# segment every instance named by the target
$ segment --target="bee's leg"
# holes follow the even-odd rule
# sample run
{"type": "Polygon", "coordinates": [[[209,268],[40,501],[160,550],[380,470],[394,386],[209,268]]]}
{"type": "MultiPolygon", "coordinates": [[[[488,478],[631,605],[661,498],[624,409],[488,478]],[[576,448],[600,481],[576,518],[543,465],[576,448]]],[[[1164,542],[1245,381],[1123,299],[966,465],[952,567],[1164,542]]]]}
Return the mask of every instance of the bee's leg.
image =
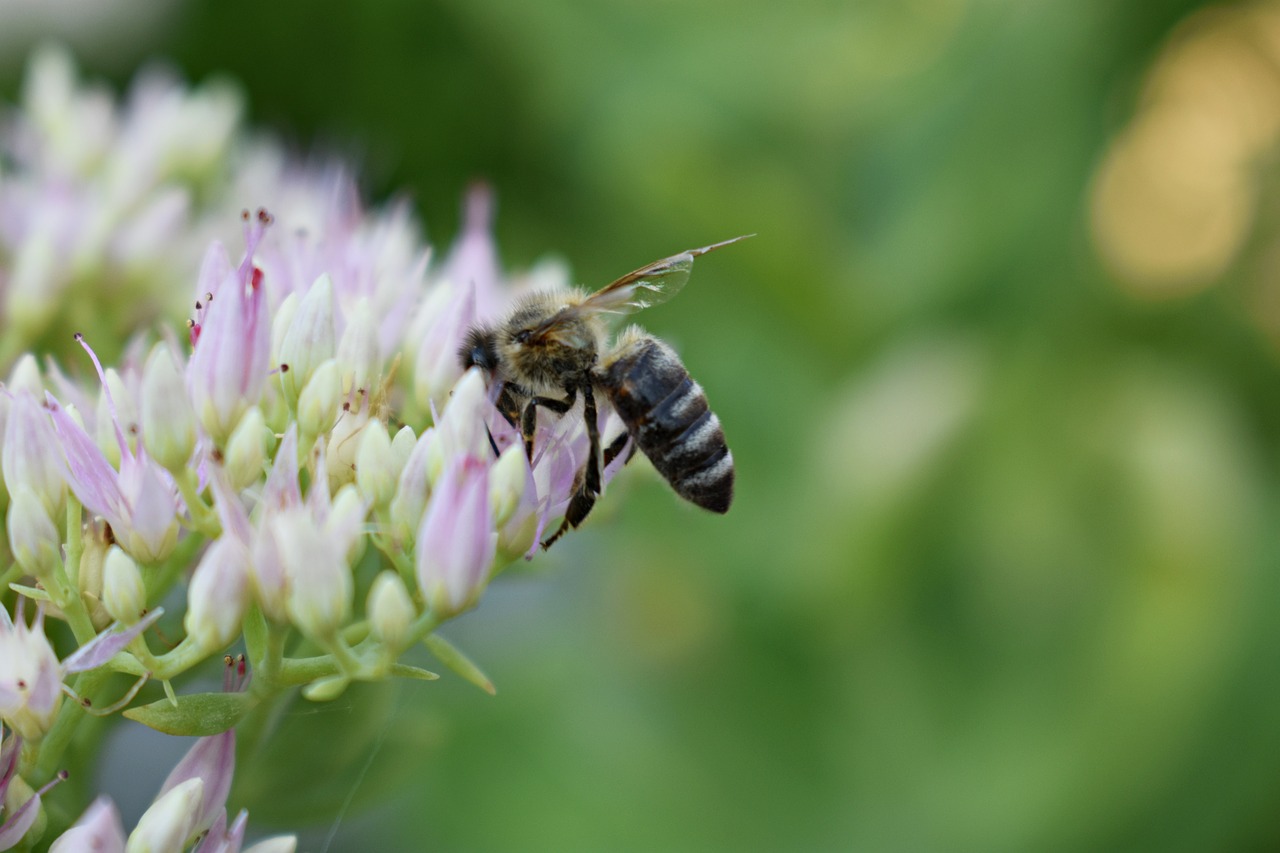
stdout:
{"type": "MultiPolygon", "coordinates": [[[[519,407],[511,392],[508,384],[504,382],[500,386],[495,402],[495,406],[503,418],[511,427],[516,427],[521,414],[519,407]]],[[[501,456],[500,451],[491,432],[486,425],[486,433],[495,458],[501,456]]]]}
{"type": "Polygon", "coordinates": [[[501,415],[512,427],[516,427],[521,414],[520,408],[511,391],[510,385],[504,382],[501,386],[497,396],[495,405],[501,415]]]}
{"type": "MultiPolygon", "coordinates": [[[[623,450],[627,444],[629,434],[624,431],[604,450],[603,459],[603,464],[606,468],[623,450]]],[[[636,446],[633,441],[628,451],[626,458],[623,463],[624,465],[628,463],[635,453],[636,446]]]]}
{"type": "Polygon", "coordinates": [[[585,518],[593,507],[597,497],[595,493],[590,492],[583,488],[579,488],[571,499],[565,514],[564,519],[555,533],[541,543],[544,550],[549,548],[553,544],[572,527],[576,528],[585,518]]]}
{"type": "Polygon", "coordinates": [[[583,471],[581,480],[567,507],[563,521],[555,533],[542,543],[543,548],[547,549],[569,529],[578,527],[592,509],[600,491],[601,475],[600,458],[601,454],[598,427],[598,413],[593,390],[590,383],[584,383],[582,390],[584,398],[584,417],[589,439],[589,456],[583,471]]]}
{"type": "Polygon", "coordinates": [[[589,454],[586,467],[583,488],[594,495],[598,495],[601,489],[600,437],[598,427],[598,412],[591,383],[583,383],[582,390],[584,398],[584,419],[589,439],[589,454]]]}
{"type": "Polygon", "coordinates": [[[536,430],[536,407],[541,406],[561,415],[569,411],[576,399],[576,388],[567,388],[567,396],[563,401],[548,397],[533,396],[525,406],[521,420],[521,427],[527,458],[532,464],[533,456],[533,443],[536,430]]]}

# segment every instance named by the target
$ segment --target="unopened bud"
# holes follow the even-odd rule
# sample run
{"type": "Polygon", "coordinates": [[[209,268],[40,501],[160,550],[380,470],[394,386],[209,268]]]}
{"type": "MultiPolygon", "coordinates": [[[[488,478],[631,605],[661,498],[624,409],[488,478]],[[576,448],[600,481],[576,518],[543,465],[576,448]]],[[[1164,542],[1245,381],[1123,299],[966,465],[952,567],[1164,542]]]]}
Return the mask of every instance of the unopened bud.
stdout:
{"type": "Polygon", "coordinates": [[[419,321],[414,324],[422,330],[416,352],[412,353],[414,392],[417,402],[426,410],[433,403],[440,405],[457,379],[461,370],[457,354],[462,336],[475,319],[475,291],[473,282],[440,282],[423,306],[419,321]]]}
{"type": "Polygon", "coordinates": [[[255,406],[245,413],[228,440],[224,456],[226,472],[234,489],[240,491],[262,479],[267,453],[267,445],[272,435],[265,423],[261,410],[255,406]]]}
{"type": "Polygon", "coordinates": [[[530,474],[523,447],[519,444],[513,444],[505,450],[491,468],[489,476],[490,498],[495,526],[503,526],[514,513],[524,493],[530,474]]]}
{"type": "Polygon", "coordinates": [[[39,499],[49,517],[56,517],[61,514],[67,484],[63,475],[64,461],[63,449],[45,409],[28,394],[23,393],[13,396],[6,425],[3,449],[0,453],[0,465],[8,491],[13,496],[22,485],[28,487],[39,499]]]}
{"type": "MultiPolygon", "coordinates": [[[[280,346],[280,362],[289,366],[288,371],[281,374],[281,383],[287,400],[300,404],[300,398],[309,382],[322,363],[334,357],[336,349],[333,300],[333,285],[329,275],[323,274],[315,281],[302,298],[288,328],[284,333],[280,346]]],[[[334,375],[335,399],[341,390],[341,378],[335,367],[334,375]]]]}
{"type": "Polygon", "coordinates": [[[396,466],[392,448],[392,443],[385,426],[380,420],[374,419],[368,422],[362,432],[356,462],[356,482],[364,496],[376,507],[386,507],[394,495],[400,471],[396,466]]]}
{"type": "Polygon", "coordinates": [[[400,576],[395,571],[383,571],[375,579],[370,590],[367,605],[367,613],[373,635],[387,647],[394,656],[407,647],[409,630],[416,615],[411,598],[400,576]]]}
{"type": "Polygon", "coordinates": [[[141,616],[146,607],[146,589],[141,573],[135,561],[117,546],[112,546],[107,553],[103,569],[102,603],[109,614],[116,620],[127,625],[135,623],[141,616]]]}
{"type": "Polygon", "coordinates": [[[442,475],[432,496],[419,528],[415,548],[417,575],[420,591],[428,607],[442,618],[461,612],[476,602],[488,581],[489,571],[496,549],[496,534],[493,528],[489,491],[487,465],[474,459],[455,459],[442,475]]]}
{"type": "Polygon", "coordinates": [[[111,623],[113,617],[108,613],[102,603],[105,561],[109,546],[106,540],[106,532],[105,521],[85,526],[82,536],[83,547],[76,575],[76,586],[89,608],[91,620],[96,628],[101,629],[111,623]]]}
{"type": "Polygon", "coordinates": [[[337,359],[341,367],[341,385],[343,395],[349,395],[354,390],[364,389],[367,393],[376,379],[380,361],[377,321],[367,298],[361,298],[347,318],[347,324],[337,350],[337,359]]]}
{"type": "Polygon", "coordinates": [[[427,471],[429,456],[437,443],[435,429],[428,428],[419,438],[410,456],[401,471],[395,495],[392,500],[390,508],[393,536],[401,543],[412,542],[425,509],[430,489],[427,471]]]}
{"type": "Polygon", "coordinates": [[[38,363],[34,355],[25,352],[18,360],[14,367],[6,384],[8,388],[14,395],[24,391],[29,393],[34,399],[43,399],[45,390],[38,363]]]}
{"type": "Polygon", "coordinates": [[[49,516],[43,504],[31,488],[20,484],[12,493],[7,516],[7,527],[10,548],[19,565],[28,573],[39,578],[49,578],[58,561],[61,539],[57,528],[49,516]]]}
{"type": "Polygon", "coordinates": [[[241,622],[248,600],[247,554],[239,541],[224,535],[211,544],[194,571],[188,590],[188,609],[184,622],[185,629],[203,648],[212,651],[229,645],[240,633],[241,622]]]}
{"type": "Polygon", "coordinates": [[[282,347],[285,336],[297,311],[300,300],[299,294],[295,291],[289,293],[275,310],[273,316],[271,332],[271,361],[274,367],[285,364],[282,357],[282,347]]]}
{"type": "Polygon", "coordinates": [[[477,368],[466,372],[454,387],[438,426],[440,446],[429,463],[428,474],[433,483],[437,480],[446,463],[455,458],[465,456],[483,458],[491,453],[486,417],[492,409],[483,375],[477,368]]]}
{"type": "Polygon", "coordinates": [[[40,225],[40,218],[35,218],[37,227],[19,243],[8,264],[10,273],[5,288],[5,310],[7,333],[25,341],[34,341],[45,331],[62,301],[59,296],[65,285],[65,273],[59,269],[60,251],[50,225],[40,225]]]}
{"type": "Polygon", "coordinates": [[[347,563],[353,565],[358,562],[366,543],[365,522],[368,516],[369,504],[356,486],[351,483],[341,488],[334,496],[328,518],[324,526],[324,531],[338,552],[343,554],[347,563]]]}
{"type": "Polygon", "coordinates": [[[196,428],[194,411],[187,394],[184,380],[169,346],[159,342],[151,351],[144,369],[141,404],[143,440],[149,455],[163,467],[174,473],[181,471],[190,459],[196,440],[196,428]]]}
{"type": "Polygon", "coordinates": [[[131,449],[136,449],[136,427],[138,423],[138,411],[131,394],[116,369],[108,367],[103,373],[104,379],[96,410],[95,442],[112,466],[119,469],[121,461],[121,449],[116,430],[116,421],[112,415],[111,406],[114,405],[119,424],[131,449]]]}
{"type": "Polygon", "coordinates": [[[412,453],[417,442],[417,437],[411,426],[405,425],[394,436],[391,443],[395,470],[402,471],[407,463],[409,458],[412,453]]]}
{"type": "Polygon", "coordinates": [[[344,410],[331,429],[325,451],[325,464],[330,492],[335,494],[342,486],[356,482],[356,464],[362,435],[369,420],[367,413],[344,410]]]}
{"type": "Polygon", "coordinates": [[[287,581],[286,609],[292,622],[307,635],[314,637],[329,637],[349,619],[353,589],[351,573],[340,553],[336,553],[331,539],[320,532],[304,510],[295,509],[281,513],[273,521],[277,547],[287,581]]]}
{"type": "Polygon", "coordinates": [[[154,853],[184,850],[199,818],[204,791],[204,782],[197,777],[185,781],[166,792],[143,814],[127,841],[126,853],[154,853]]]}
{"type": "Polygon", "coordinates": [[[297,406],[297,419],[300,430],[305,435],[320,436],[332,429],[338,418],[341,398],[340,377],[336,361],[331,358],[319,365],[314,371],[298,399],[297,406]]]}

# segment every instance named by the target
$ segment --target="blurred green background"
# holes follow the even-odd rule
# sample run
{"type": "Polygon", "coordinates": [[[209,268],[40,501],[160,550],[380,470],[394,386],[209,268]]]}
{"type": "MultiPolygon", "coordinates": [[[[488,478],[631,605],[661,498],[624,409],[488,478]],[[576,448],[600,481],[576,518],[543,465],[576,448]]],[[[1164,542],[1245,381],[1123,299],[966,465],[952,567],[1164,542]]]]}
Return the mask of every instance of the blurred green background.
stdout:
{"type": "MultiPolygon", "coordinates": [[[[481,607],[448,631],[499,684],[493,699],[449,677],[437,684],[368,689],[327,706],[298,706],[276,751],[243,758],[237,796],[258,828],[312,826],[303,849],[356,850],[1262,850],[1280,845],[1280,543],[1277,539],[1280,267],[1280,22],[1276,4],[1209,6],[1184,0],[874,0],[754,5],[720,2],[340,2],[188,0],[157,14],[146,27],[69,34],[87,71],[124,84],[142,62],[162,57],[193,81],[222,73],[242,82],[254,122],[285,135],[301,154],[339,152],[358,161],[370,199],[408,191],[437,245],[452,237],[465,184],[483,176],[499,189],[498,241],[508,266],[526,266],[550,249],[570,259],[576,280],[592,286],[670,252],[752,231],[759,237],[699,262],[691,288],[642,320],[678,348],[723,420],[738,466],[737,504],[724,519],[690,510],[641,464],[609,492],[588,527],[492,588],[481,607]]],[[[11,100],[28,43],[11,37],[0,62],[0,85],[11,100]]]]}

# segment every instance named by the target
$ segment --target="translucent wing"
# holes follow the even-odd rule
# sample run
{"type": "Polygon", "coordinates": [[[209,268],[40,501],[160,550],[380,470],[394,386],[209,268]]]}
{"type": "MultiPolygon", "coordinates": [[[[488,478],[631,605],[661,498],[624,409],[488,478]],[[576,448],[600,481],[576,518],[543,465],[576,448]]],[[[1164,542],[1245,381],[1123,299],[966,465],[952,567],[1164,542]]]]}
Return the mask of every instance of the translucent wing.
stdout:
{"type": "Polygon", "coordinates": [[[744,235],[703,247],[689,250],[651,263],[623,276],[576,304],[564,307],[530,331],[530,338],[542,338],[562,330],[575,318],[585,315],[601,313],[627,314],[667,301],[687,284],[694,258],[754,235],[744,235]]]}
{"type": "Polygon", "coordinates": [[[703,247],[689,250],[651,263],[623,276],[591,295],[577,307],[579,311],[592,312],[631,313],[667,301],[682,289],[688,280],[694,258],[754,235],[744,235],[703,247]]]}

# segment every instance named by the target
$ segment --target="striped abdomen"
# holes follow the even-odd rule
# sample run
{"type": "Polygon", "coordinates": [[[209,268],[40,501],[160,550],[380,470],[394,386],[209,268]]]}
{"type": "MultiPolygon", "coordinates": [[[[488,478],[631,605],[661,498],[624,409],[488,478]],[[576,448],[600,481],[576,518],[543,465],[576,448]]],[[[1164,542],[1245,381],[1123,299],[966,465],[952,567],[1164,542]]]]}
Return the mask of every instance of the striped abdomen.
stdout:
{"type": "Polygon", "coordinates": [[[690,376],[672,349],[654,337],[636,334],[627,336],[598,371],[601,385],[638,446],[679,495],[708,510],[721,513],[727,512],[733,498],[734,466],[718,418],[710,410],[703,390],[690,376]]]}

